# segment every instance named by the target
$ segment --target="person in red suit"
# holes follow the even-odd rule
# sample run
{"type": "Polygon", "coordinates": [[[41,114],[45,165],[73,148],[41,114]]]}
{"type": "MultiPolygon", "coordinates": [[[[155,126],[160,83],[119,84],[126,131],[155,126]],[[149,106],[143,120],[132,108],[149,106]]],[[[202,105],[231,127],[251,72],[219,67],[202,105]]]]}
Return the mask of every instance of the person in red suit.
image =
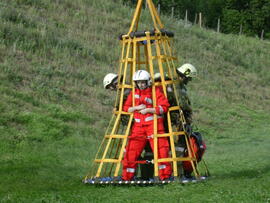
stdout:
{"type": "MultiPolygon", "coordinates": [[[[133,107],[133,96],[131,91],[127,98],[124,104],[123,110],[134,114],[134,123],[132,127],[123,161],[122,180],[132,180],[135,174],[137,165],[136,161],[137,161],[148,141],[153,152],[154,146],[153,138],[154,130],[154,114],[157,114],[157,133],[161,134],[165,133],[163,122],[163,114],[166,113],[170,105],[168,101],[163,92],[161,87],[155,87],[156,95],[156,106],[153,106],[152,93],[151,79],[150,75],[147,71],[143,70],[139,70],[133,75],[133,80],[136,86],[134,95],[135,103],[133,107]]],[[[158,158],[167,158],[169,151],[169,143],[167,137],[159,137],[158,140],[158,158]]],[[[170,178],[172,169],[171,168],[171,164],[168,162],[160,162],[159,165],[159,176],[160,180],[164,180],[170,178]]]]}

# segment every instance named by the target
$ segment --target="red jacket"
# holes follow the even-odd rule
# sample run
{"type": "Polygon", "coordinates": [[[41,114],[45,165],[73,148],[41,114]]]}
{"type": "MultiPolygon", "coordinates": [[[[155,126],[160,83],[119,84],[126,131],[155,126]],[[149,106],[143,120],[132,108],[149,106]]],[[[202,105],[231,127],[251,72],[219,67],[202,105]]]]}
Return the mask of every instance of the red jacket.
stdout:
{"type": "MultiPolygon", "coordinates": [[[[156,87],[156,105],[155,107],[158,120],[158,124],[163,124],[163,118],[162,114],[167,113],[168,109],[170,105],[167,99],[163,93],[162,88],[160,87],[156,87]]],[[[134,96],[135,98],[135,105],[133,106],[137,106],[141,104],[145,104],[147,109],[148,108],[153,108],[152,93],[152,87],[150,87],[143,90],[137,89],[136,87],[134,96]]],[[[154,116],[153,114],[149,113],[148,113],[144,115],[140,113],[137,111],[135,111],[134,114],[135,125],[148,125],[153,124],[154,116]]],[[[127,112],[130,107],[132,107],[132,91],[131,91],[126,100],[123,107],[123,110],[127,112]]]]}

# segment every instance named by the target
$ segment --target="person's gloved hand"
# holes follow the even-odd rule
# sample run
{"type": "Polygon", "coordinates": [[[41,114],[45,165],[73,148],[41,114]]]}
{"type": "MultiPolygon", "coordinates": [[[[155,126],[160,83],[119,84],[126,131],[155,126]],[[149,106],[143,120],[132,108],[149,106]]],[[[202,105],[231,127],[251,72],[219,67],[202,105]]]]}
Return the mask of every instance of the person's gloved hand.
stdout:
{"type": "Polygon", "coordinates": [[[146,108],[139,111],[139,112],[144,115],[148,113],[154,114],[155,112],[156,114],[155,108],[146,108]]]}
{"type": "Polygon", "coordinates": [[[128,108],[130,109],[127,111],[131,113],[135,111],[139,111],[146,108],[146,105],[143,104],[136,106],[128,108]]]}
{"type": "Polygon", "coordinates": [[[148,112],[149,108],[146,108],[139,111],[139,112],[144,115],[149,112],[149,110],[148,112]]]}
{"type": "Polygon", "coordinates": [[[140,104],[142,105],[139,105],[135,107],[137,111],[138,111],[142,110],[146,108],[146,105],[144,104],[140,104]]]}

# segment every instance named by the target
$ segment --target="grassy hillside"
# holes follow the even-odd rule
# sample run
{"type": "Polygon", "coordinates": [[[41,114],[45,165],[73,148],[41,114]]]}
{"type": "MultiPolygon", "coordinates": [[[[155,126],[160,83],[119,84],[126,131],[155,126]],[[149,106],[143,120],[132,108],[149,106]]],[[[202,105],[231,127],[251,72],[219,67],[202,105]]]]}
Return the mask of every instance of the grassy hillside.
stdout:
{"type": "MultiPolygon", "coordinates": [[[[199,78],[192,82],[189,89],[195,113],[194,121],[206,138],[208,150],[205,156],[213,177],[204,183],[181,186],[177,184],[149,187],[95,187],[82,185],[81,180],[88,171],[111,116],[114,94],[103,89],[102,82],[105,73],[117,71],[120,48],[117,38],[120,33],[127,33],[134,9],[121,5],[120,1],[94,0],[39,0],[1,0],[0,5],[0,165],[0,202],[97,202],[101,201],[120,202],[154,201],[191,202],[270,202],[270,159],[269,155],[270,141],[270,86],[270,43],[253,38],[231,35],[224,35],[194,27],[185,28],[182,22],[162,16],[162,20],[166,28],[175,32],[175,41],[174,45],[179,65],[189,61],[198,68],[199,78]]],[[[149,28],[150,16],[142,16],[141,29],[149,28]]]]}

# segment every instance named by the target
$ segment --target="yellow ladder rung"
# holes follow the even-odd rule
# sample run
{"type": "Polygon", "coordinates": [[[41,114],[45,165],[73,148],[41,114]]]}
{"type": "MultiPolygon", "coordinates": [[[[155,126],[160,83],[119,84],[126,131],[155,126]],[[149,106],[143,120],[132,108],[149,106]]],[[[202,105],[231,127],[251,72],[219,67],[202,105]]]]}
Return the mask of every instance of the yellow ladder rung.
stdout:
{"type": "Polygon", "coordinates": [[[114,111],[115,114],[120,114],[127,115],[131,115],[133,113],[130,113],[122,111],[114,111]]]}
{"type": "MultiPolygon", "coordinates": [[[[134,38],[133,41],[140,42],[148,40],[148,39],[145,35],[145,37],[134,38]]],[[[156,40],[158,39],[154,36],[150,36],[149,38],[150,42],[152,40],[156,40]]],[[[146,45],[143,44],[138,44],[144,46],[146,45]]]]}
{"type": "Polygon", "coordinates": [[[180,157],[178,158],[164,158],[158,159],[158,163],[161,162],[166,162],[181,161],[195,161],[196,159],[197,158],[185,157],[180,157]]]}
{"type": "Polygon", "coordinates": [[[175,132],[172,134],[176,136],[181,135],[185,135],[186,134],[185,131],[181,131],[177,132],[175,132]]]}
{"type": "Polygon", "coordinates": [[[95,159],[95,162],[101,163],[102,162],[113,163],[117,163],[121,162],[117,159],[95,159]]]}
{"type": "Polygon", "coordinates": [[[166,59],[167,57],[168,59],[172,57],[165,55],[160,55],[160,56],[156,56],[157,60],[158,58],[159,57],[162,59],[166,59]]]}
{"type": "Polygon", "coordinates": [[[121,139],[128,137],[125,135],[120,135],[114,134],[116,135],[105,135],[105,138],[123,138],[121,139]]]}
{"type": "Polygon", "coordinates": [[[170,135],[170,133],[166,133],[162,134],[157,134],[156,137],[169,137],[170,135]]]}
{"type": "Polygon", "coordinates": [[[134,59],[132,58],[125,58],[127,59],[122,59],[121,61],[122,63],[129,62],[134,62],[134,59]]]}
{"type": "Polygon", "coordinates": [[[122,35],[123,40],[124,39],[129,38],[129,35],[125,34],[126,35],[122,35]]]}
{"type": "Polygon", "coordinates": [[[119,84],[119,88],[130,88],[131,90],[132,86],[133,85],[129,85],[125,84],[126,85],[119,84]]]}
{"type": "Polygon", "coordinates": [[[168,137],[172,135],[176,135],[174,136],[181,135],[185,135],[185,132],[184,131],[180,131],[178,132],[167,133],[161,134],[157,134],[156,137],[168,137]]]}
{"type": "Polygon", "coordinates": [[[180,110],[179,109],[181,108],[178,106],[172,106],[174,107],[170,107],[169,110],[170,111],[180,110]]]}

